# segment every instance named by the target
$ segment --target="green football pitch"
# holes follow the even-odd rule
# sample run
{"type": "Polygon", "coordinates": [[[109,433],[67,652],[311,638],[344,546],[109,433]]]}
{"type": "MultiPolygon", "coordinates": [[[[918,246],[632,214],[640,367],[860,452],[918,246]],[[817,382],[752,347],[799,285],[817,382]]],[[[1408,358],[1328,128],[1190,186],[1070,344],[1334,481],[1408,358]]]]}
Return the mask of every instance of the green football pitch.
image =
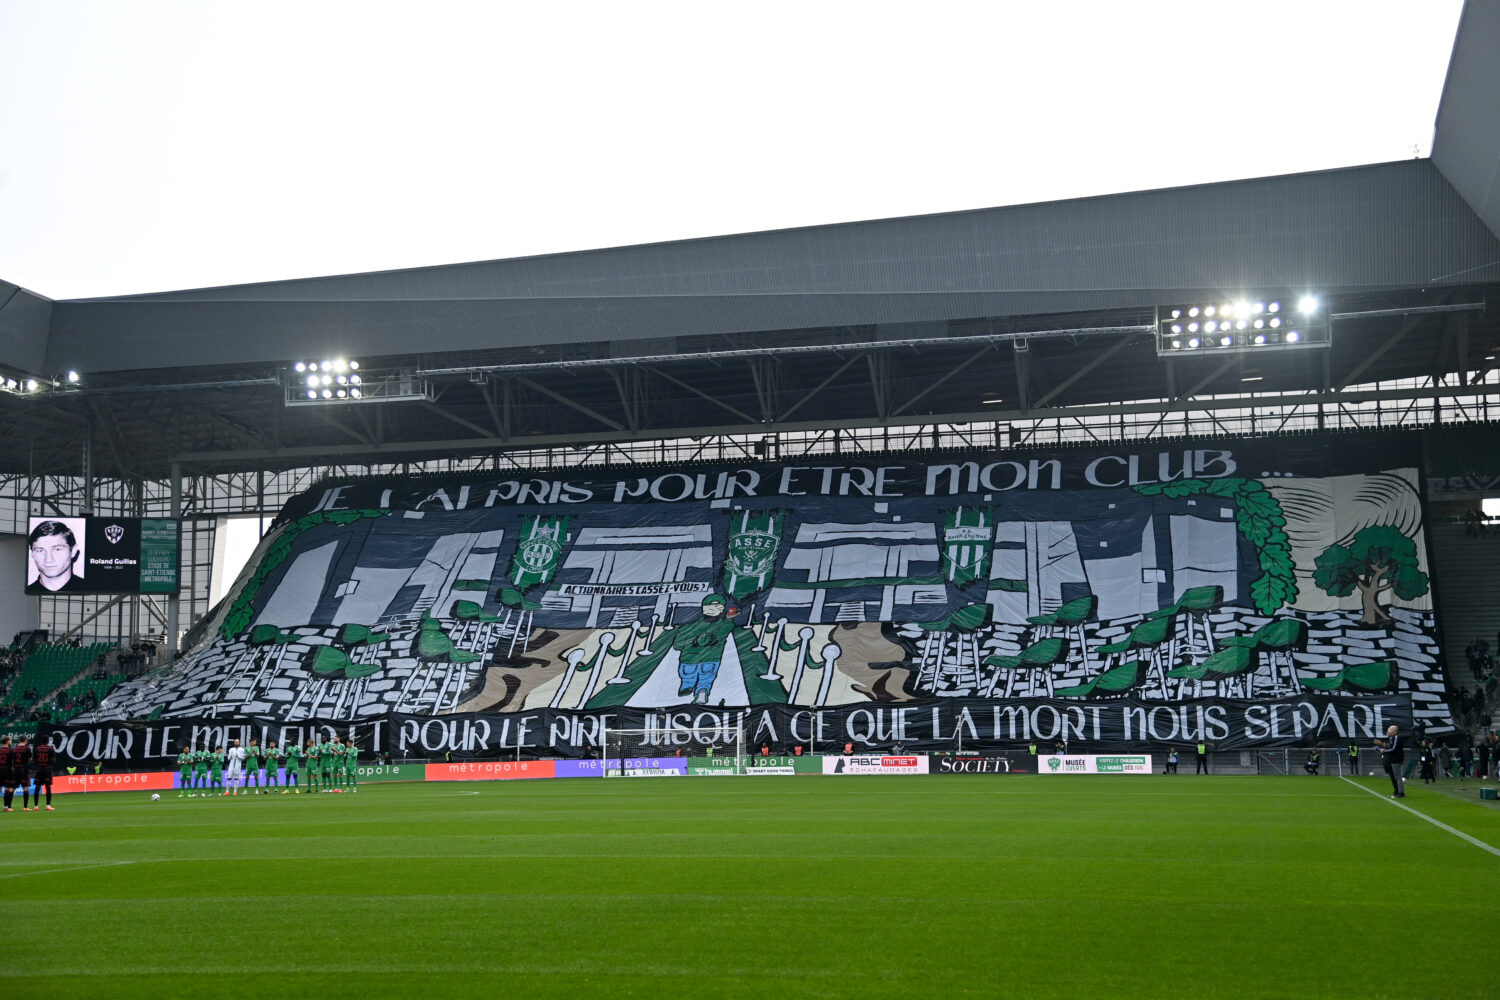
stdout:
{"type": "Polygon", "coordinates": [[[1378,779],[1155,776],[1146,777],[797,777],[730,780],[573,780],[364,785],[359,794],[150,801],[147,791],[59,796],[57,812],[0,814],[0,994],[42,997],[586,997],[847,997],[1188,998],[1500,997],[1492,920],[1500,901],[1500,857],[1457,834],[1500,847],[1500,810],[1411,785],[1407,805],[1450,827],[1445,830],[1377,795],[1378,779]]]}

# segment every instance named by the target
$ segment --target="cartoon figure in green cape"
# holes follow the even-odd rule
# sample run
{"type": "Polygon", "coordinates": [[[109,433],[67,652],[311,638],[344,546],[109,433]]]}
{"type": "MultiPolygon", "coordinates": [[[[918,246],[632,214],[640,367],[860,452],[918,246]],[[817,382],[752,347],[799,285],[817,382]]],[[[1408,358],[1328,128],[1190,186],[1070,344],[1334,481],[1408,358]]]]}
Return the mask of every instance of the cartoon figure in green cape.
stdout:
{"type": "Polygon", "coordinates": [[[701,601],[701,617],[674,630],[671,647],[678,650],[680,655],[678,669],[681,682],[678,694],[699,704],[704,704],[721,667],[725,642],[734,629],[733,622],[725,616],[726,600],[722,595],[710,594],[701,601]]]}
{"type": "MultiPolygon", "coordinates": [[[[653,641],[654,649],[636,658],[625,669],[621,679],[604,686],[587,704],[586,708],[595,709],[625,704],[652,678],[671,652],[677,652],[677,696],[685,702],[707,704],[731,642],[744,678],[745,695],[749,704],[785,703],[787,693],[779,677],[772,676],[766,656],[756,649],[754,633],[733,623],[726,597],[719,594],[710,594],[701,601],[701,615],[698,619],[676,626],[653,641]]],[[[664,703],[671,697],[660,691],[664,703]]]]}

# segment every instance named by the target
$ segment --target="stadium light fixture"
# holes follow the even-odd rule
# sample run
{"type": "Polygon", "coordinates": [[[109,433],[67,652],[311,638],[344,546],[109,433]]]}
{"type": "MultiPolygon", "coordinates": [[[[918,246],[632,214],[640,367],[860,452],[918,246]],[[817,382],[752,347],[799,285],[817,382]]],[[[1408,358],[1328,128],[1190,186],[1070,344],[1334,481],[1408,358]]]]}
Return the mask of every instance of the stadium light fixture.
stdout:
{"type": "Polygon", "coordinates": [[[1285,294],[1247,294],[1224,301],[1174,304],[1157,309],[1156,348],[1159,357],[1184,357],[1207,353],[1266,352],[1289,349],[1326,348],[1331,344],[1330,310],[1314,295],[1306,293],[1290,300],[1285,294]],[[1296,312],[1284,311],[1283,302],[1296,301],[1296,312]]]}
{"type": "Polygon", "coordinates": [[[356,359],[334,357],[294,361],[285,370],[283,381],[285,406],[319,406],[344,404],[410,401],[433,401],[435,397],[431,383],[426,376],[409,367],[388,369],[370,368],[356,359]]]}
{"type": "Polygon", "coordinates": [[[66,380],[68,384],[75,385],[80,383],[81,377],[77,371],[71,369],[66,372],[66,380]]]}
{"type": "Polygon", "coordinates": [[[21,396],[34,396],[46,390],[58,388],[58,383],[50,379],[38,379],[37,377],[18,374],[14,375],[0,373],[0,392],[21,396]]]}

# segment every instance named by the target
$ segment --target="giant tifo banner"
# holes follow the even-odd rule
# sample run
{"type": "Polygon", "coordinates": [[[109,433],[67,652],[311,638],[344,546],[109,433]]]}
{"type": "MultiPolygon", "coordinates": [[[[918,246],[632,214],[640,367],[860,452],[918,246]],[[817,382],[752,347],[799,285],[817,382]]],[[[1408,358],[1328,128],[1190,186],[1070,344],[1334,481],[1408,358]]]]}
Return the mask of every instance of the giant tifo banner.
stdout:
{"type": "Polygon", "coordinates": [[[1259,439],[1113,449],[953,453],[923,461],[843,456],[799,462],[327,482],[291,500],[210,622],[205,640],[167,672],[123,684],[78,725],[141,720],[231,719],[291,726],[364,724],[427,750],[483,726],[491,753],[590,756],[601,726],[742,724],[753,746],[821,741],[919,750],[1043,739],[1063,728],[1086,740],[1208,740],[1222,748],[1348,738],[1386,721],[1448,728],[1428,562],[1418,436],[1259,439]],[[433,738],[402,736],[426,717],[433,738]]]}

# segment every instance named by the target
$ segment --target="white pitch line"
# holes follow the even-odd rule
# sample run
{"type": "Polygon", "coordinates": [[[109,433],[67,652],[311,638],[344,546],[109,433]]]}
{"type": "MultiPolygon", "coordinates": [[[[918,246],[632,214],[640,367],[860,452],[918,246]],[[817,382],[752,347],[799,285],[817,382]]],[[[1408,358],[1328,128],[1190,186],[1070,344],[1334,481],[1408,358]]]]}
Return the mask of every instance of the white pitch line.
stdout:
{"type": "Polygon", "coordinates": [[[1361,790],[1408,812],[1496,856],[1500,856],[1500,849],[1493,846],[1421,812],[1399,801],[1391,799],[1382,793],[1361,785],[1349,778],[1340,776],[1342,780],[1361,790]]]}
{"type": "Polygon", "coordinates": [[[120,861],[86,865],[81,865],[0,875],[4,879],[50,874],[69,871],[94,869],[124,865],[135,864],[132,860],[120,861]]]}

